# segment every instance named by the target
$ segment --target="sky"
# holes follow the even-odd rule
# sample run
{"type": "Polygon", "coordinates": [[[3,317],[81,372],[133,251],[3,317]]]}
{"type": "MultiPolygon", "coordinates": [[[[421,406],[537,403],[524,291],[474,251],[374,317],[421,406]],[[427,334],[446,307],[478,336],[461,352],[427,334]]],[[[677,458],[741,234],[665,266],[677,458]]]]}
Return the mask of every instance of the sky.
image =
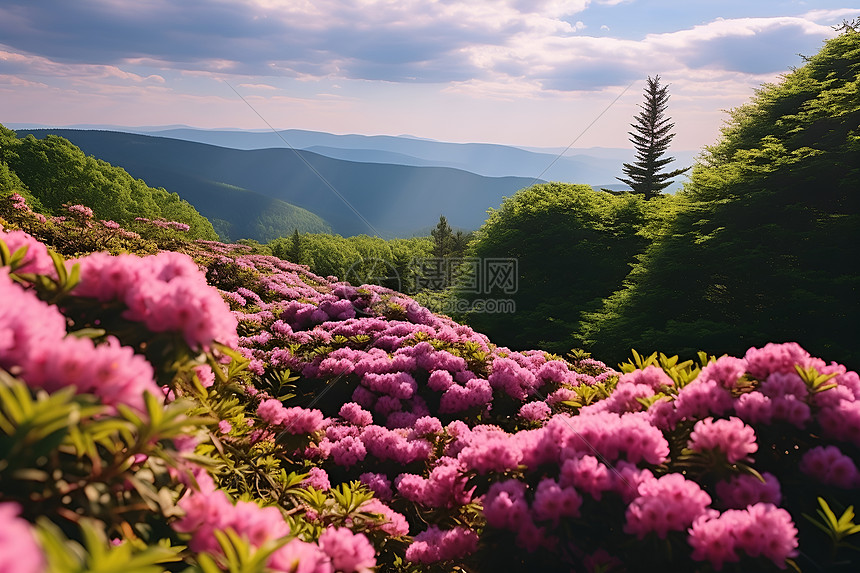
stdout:
{"type": "Polygon", "coordinates": [[[675,123],[673,149],[697,149],[717,142],[729,110],[746,102],[763,83],[774,82],[818,51],[840,22],[860,16],[859,0],[474,0],[463,2],[440,0],[4,0],[0,6],[0,122],[64,126],[86,124],[133,126],[185,125],[202,128],[299,129],[372,135],[404,135],[456,142],[481,142],[540,147],[630,147],[628,131],[642,101],[646,77],[659,75],[670,95],[668,114],[675,123]]]}

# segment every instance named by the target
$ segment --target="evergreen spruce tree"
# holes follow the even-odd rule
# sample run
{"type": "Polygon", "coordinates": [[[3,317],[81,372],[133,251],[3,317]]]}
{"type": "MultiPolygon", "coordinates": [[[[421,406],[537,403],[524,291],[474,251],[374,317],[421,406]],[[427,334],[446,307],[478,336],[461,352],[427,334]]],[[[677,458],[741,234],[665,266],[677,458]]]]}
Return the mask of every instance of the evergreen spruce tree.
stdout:
{"type": "Polygon", "coordinates": [[[439,222],[435,228],[431,230],[431,234],[433,241],[433,247],[432,251],[434,256],[438,258],[443,258],[451,255],[454,238],[454,233],[445,216],[441,214],[439,222]]]}
{"type": "Polygon", "coordinates": [[[294,263],[300,264],[303,257],[303,252],[300,235],[298,230],[296,227],[291,237],[291,240],[289,250],[289,260],[294,263]]]}
{"type": "Polygon", "coordinates": [[[674,157],[662,157],[668,148],[675,134],[670,132],[674,126],[665,115],[669,97],[666,86],[660,86],[659,75],[652,78],[648,76],[644,105],[640,105],[642,111],[635,117],[635,123],[631,124],[635,131],[629,132],[631,141],[636,149],[636,160],[633,164],[623,163],[623,172],[628,178],[617,178],[622,182],[630,186],[635,193],[642,194],[645,199],[651,199],[672,183],[669,179],[682,174],[691,168],[689,167],[668,172],[661,172],[666,165],[673,161],[674,157]]]}

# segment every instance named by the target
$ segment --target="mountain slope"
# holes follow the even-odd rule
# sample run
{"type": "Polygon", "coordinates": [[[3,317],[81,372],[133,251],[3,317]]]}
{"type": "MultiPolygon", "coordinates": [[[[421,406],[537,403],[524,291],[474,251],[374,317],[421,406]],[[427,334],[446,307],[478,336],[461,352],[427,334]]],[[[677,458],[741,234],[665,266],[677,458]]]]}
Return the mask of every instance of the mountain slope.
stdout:
{"type": "MultiPolygon", "coordinates": [[[[596,187],[616,183],[615,176],[622,176],[622,164],[633,160],[633,149],[571,149],[527,149],[506,145],[475,143],[455,143],[398,136],[337,135],[328,133],[293,129],[274,132],[251,132],[227,130],[206,130],[190,128],[177,128],[160,130],[140,131],[153,135],[247,150],[253,149],[290,147],[315,151],[323,155],[347,160],[412,165],[431,165],[452,167],[491,177],[507,176],[538,177],[542,180],[589,184],[596,187]]],[[[674,151],[670,154],[678,159],[672,166],[691,165],[696,151],[674,151]]]]}
{"type": "Polygon", "coordinates": [[[165,219],[187,224],[190,238],[216,239],[217,235],[211,223],[177,194],[164,189],[151,187],[139,178],[135,178],[119,166],[87,155],[67,139],[60,137],[46,137],[40,140],[23,136],[0,125],[0,164],[4,164],[5,191],[14,191],[17,183],[26,188],[24,195],[30,194],[39,200],[38,209],[56,215],[67,215],[67,205],[83,204],[92,209],[92,213],[97,219],[110,220],[122,224],[132,223],[137,218],[165,219]]]}
{"type": "MultiPolygon", "coordinates": [[[[533,178],[502,177],[492,178],[446,167],[422,167],[341,161],[310,152],[281,149],[239,150],[173,139],[116,132],[53,129],[24,131],[40,137],[50,132],[65,137],[88,153],[120,166],[136,176],[179,193],[183,197],[199,188],[192,181],[208,181],[242,188],[301,207],[325,219],[336,233],[350,235],[363,233],[402,236],[435,224],[440,214],[445,214],[453,226],[469,229],[477,228],[485,220],[487,210],[500,204],[502,198],[533,183],[533,178]]],[[[214,194],[191,201],[203,212],[212,212],[206,202],[218,200],[214,194]]]]}

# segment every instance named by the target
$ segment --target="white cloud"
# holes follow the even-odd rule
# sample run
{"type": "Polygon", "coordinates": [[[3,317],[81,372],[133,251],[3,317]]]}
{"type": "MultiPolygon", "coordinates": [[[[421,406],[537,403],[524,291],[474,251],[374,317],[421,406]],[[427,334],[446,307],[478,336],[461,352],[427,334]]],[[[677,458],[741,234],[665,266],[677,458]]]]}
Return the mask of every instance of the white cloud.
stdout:
{"type": "Polygon", "coordinates": [[[242,87],[247,89],[268,91],[273,90],[277,90],[277,88],[273,86],[267,84],[251,83],[240,83],[237,87],[242,87]]]}

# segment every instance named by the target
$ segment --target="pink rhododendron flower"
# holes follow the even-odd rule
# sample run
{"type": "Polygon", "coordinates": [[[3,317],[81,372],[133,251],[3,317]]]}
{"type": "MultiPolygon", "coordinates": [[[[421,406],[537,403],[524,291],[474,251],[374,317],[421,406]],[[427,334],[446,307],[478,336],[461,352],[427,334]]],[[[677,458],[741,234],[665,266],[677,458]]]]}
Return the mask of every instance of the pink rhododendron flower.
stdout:
{"type": "Polygon", "coordinates": [[[215,341],[235,347],[238,339],[236,332],[237,321],[216,289],[207,285],[205,276],[188,255],[172,252],[162,252],[157,255],[142,257],[131,255],[112,256],[105,253],[94,253],[71,262],[81,266],[81,280],[74,291],[75,295],[97,299],[103,302],[120,299],[126,306],[123,318],[142,323],[153,332],[180,332],[189,346],[194,349],[209,350],[215,341]]]}
{"type": "Polygon", "coordinates": [[[559,482],[561,486],[573,486],[581,492],[587,493],[597,500],[601,500],[603,492],[613,490],[615,485],[612,472],[608,467],[598,461],[596,457],[589,455],[585,455],[581,457],[571,458],[564,461],[560,469],[559,482]]]}
{"type": "Polygon", "coordinates": [[[93,217],[93,213],[92,209],[83,205],[78,204],[67,207],[67,210],[74,215],[80,216],[84,219],[90,219],[93,217]]]}
{"type": "Polygon", "coordinates": [[[714,361],[704,366],[696,379],[700,382],[713,381],[719,385],[729,389],[735,388],[741,377],[743,377],[747,369],[747,360],[729,356],[723,356],[714,361]]]}
{"type": "Polygon", "coordinates": [[[359,405],[353,402],[348,402],[341,407],[339,413],[340,416],[352,424],[359,426],[366,426],[373,423],[373,418],[371,413],[365,410],[359,405]]]}
{"type": "Polygon", "coordinates": [[[754,390],[753,392],[745,393],[740,396],[735,403],[735,412],[739,418],[750,424],[761,424],[768,425],[772,422],[773,414],[773,401],[762,393],[754,390]]]}
{"type": "Polygon", "coordinates": [[[414,541],[407,549],[405,556],[406,560],[409,561],[427,564],[463,558],[477,551],[478,535],[470,529],[462,527],[456,527],[450,530],[441,530],[435,525],[415,536],[414,541]]]}
{"type": "Polygon", "coordinates": [[[745,460],[758,449],[753,428],[745,424],[738,418],[733,417],[727,420],[708,418],[696,423],[690,436],[688,447],[695,451],[702,452],[710,450],[720,450],[725,456],[729,463],[734,463],[745,460]]]}
{"type": "Polygon", "coordinates": [[[797,531],[788,512],[769,503],[758,503],[744,510],[731,509],[721,514],[712,510],[696,518],[689,530],[689,543],[693,547],[692,558],[699,561],[708,561],[718,570],[722,569],[723,563],[739,561],[741,553],[753,558],[763,556],[769,559],[780,568],[786,568],[785,560],[797,555],[797,531]]]}
{"type": "Polygon", "coordinates": [[[360,473],[359,480],[372,491],[376,497],[384,501],[390,500],[393,494],[391,481],[383,474],[370,472],[360,473]]]}
{"type": "Polygon", "coordinates": [[[825,436],[832,439],[848,441],[860,447],[860,401],[850,401],[842,399],[837,405],[822,408],[818,418],[825,436]]]}
{"type": "Polygon", "coordinates": [[[538,401],[530,402],[522,406],[519,411],[519,416],[528,421],[538,421],[546,419],[551,415],[551,408],[546,402],[538,401]]]}
{"type": "Polygon", "coordinates": [[[315,467],[310,469],[307,477],[302,481],[303,485],[309,486],[322,491],[330,490],[331,486],[327,472],[320,468],[315,467]]]}
{"type": "Polygon", "coordinates": [[[286,408],[278,399],[268,399],[262,401],[257,409],[257,414],[264,421],[273,426],[281,426],[285,432],[293,434],[308,434],[322,429],[324,424],[324,417],[321,411],[314,409],[307,409],[299,407],[286,408]]]}
{"type": "Polygon", "coordinates": [[[45,245],[30,235],[23,231],[10,231],[8,232],[0,232],[0,240],[4,241],[12,255],[21,248],[26,248],[26,254],[15,270],[16,273],[29,273],[46,275],[56,279],[57,275],[53,260],[51,258],[45,245]]]}
{"type": "Polygon", "coordinates": [[[639,496],[631,502],[626,511],[625,532],[635,535],[641,540],[649,533],[656,533],[660,539],[664,539],[669,531],[684,531],[692,524],[694,520],[704,513],[711,501],[710,496],[695,482],[686,479],[681,474],[666,474],[655,480],[642,483],[639,487],[639,496]]]}
{"type": "Polygon", "coordinates": [[[782,498],[780,484],[776,477],[772,473],[765,472],[761,475],[765,479],[764,483],[756,477],[748,474],[737,475],[728,480],[719,481],[716,485],[716,493],[722,506],[729,509],[744,509],[749,506],[758,503],[771,503],[775,505],[780,503],[782,498]]]}
{"type": "Polygon", "coordinates": [[[395,511],[378,499],[374,498],[364,503],[359,509],[363,512],[378,514],[384,521],[380,529],[389,535],[397,537],[408,535],[409,531],[409,526],[405,516],[395,511]]]}
{"type": "Polygon", "coordinates": [[[411,501],[422,504],[428,507],[444,507],[451,508],[464,505],[470,502],[473,489],[466,490],[466,477],[457,461],[453,458],[443,457],[431,471],[427,478],[412,474],[401,474],[395,479],[394,484],[401,496],[411,501]]]}
{"type": "Polygon", "coordinates": [[[581,495],[572,487],[562,487],[554,480],[545,477],[538,485],[535,491],[534,498],[531,508],[533,516],[538,521],[551,521],[555,526],[562,517],[578,517],[582,501],[581,495]]]}
{"type": "Polygon", "coordinates": [[[680,390],[675,401],[676,420],[695,420],[714,415],[723,415],[731,411],[735,404],[730,391],[720,384],[713,380],[707,380],[701,381],[697,378],[680,390]]]}
{"type": "Polygon", "coordinates": [[[675,385],[673,380],[658,366],[650,365],[643,369],[637,369],[632,372],[623,374],[619,380],[619,386],[628,384],[635,385],[644,385],[650,387],[654,392],[658,392],[665,386],[673,387],[675,385]]]}
{"type": "Polygon", "coordinates": [[[207,364],[194,366],[193,371],[204,388],[209,388],[215,383],[215,374],[211,367],[207,364]]]}
{"type": "Polygon", "coordinates": [[[105,344],[95,345],[91,339],[65,335],[65,319],[57,309],[39,300],[35,295],[12,282],[5,271],[0,270],[0,300],[5,301],[0,307],[0,366],[18,375],[31,386],[53,392],[65,387],[75,387],[77,392],[96,394],[105,405],[114,406],[125,404],[139,411],[144,411],[144,392],[160,394],[161,390],[154,380],[154,372],[150,364],[130,348],[122,346],[112,336],[105,344]]]}
{"type": "Polygon", "coordinates": [[[467,469],[476,471],[480,474],[485,474],[491,472],[502,472],[516,468],[522,458],[522,452],[514,440],[510,439],[509,435],[502,433],[487,433],[473,433],[468,445],[458,454],[458,459],[467,469]]]}
{"type": "Polygon", "coordinates": [[[520,523],[527,518],[529,511],[529,505],[525,498],[526,484],[517,480],[509,479],[504,481],[493,483],[483,498],[483,512],[488,524],[495,528],[511,530],[517,530],[520,523]]]}
{"type": "Polygon", "coordinates": [[[747,363],[747,370],[755,379],[764,380],[772,373],[795,373],[795,364],[804,367],[810,364],[811,360],[810,354],[797,343],[792,342],[788,343],[768,343],[762,348],[749,348],[744,357],[747,363]]]}
{"type": "Polygon", "coordinates": [[[813,448],[804,454],[801,460],[800,469],[803,473],[812,477],[824,484],[849,489],[857,486],[860,481],[860,473],[854,461],[848,456],[842,453],[838,446],[820,446],[813,448]]]}
{"type": "Polygon", "coordinates": [[[348,468],[365,459],[367,451],[363,442],[357,437],[347,436],[331,444],[330,454],[337,465],[343,466],[348,468]]]}
{"type": "Polygon", "coordinates": [[[270,557],[267,564],[269,568],[277,572],[292,573],[334,573],[330,557],[321,550],[319,546],[295,538],[274,552],[270,557]]]}
{"type": "Polygon", "coordinates": [[[200,487],[199,491],[190,490],[177,504],[186,514],[172,525],[177,532],[192,534],[188,546],[194,551],[204,551],[220,554],[220,546],[213,532],[232,528],[240,537],[244,537],[253,547],[258,547],[270,540],[278,539],[289,534],[290,530],[280,511],[274,507],[261,508],[256,503],[240,501],[234,504],[229,500],[223,490],[216,489],[209,474],[201,473],[196,477],[200,487]]]}
{"type": "Polygon", "coordinates": [[[488,378],[489,385],[494,389],[503,391],[514,399],[522,400],[532,394],[542,383],[532,372],[518,364],[510,358],[495,358],[491,368],[492,372],[488,378]]]}
{"type": "Polygon", "coordinates": [[[21,508],[15,502],[0,503],[0,573],[43,573],[46,569],[46,563],[45,558],[29,523],[25,520],[19,517],[21,508]]]}
{"type": "Polygon", "coordinates": [[[319,538],[319,546],[331,559],[334,569],[346,573],[371,573],[376,564],[374,547],[363,534],[354,534],[350,529],[329,527],[319,538]]]}

